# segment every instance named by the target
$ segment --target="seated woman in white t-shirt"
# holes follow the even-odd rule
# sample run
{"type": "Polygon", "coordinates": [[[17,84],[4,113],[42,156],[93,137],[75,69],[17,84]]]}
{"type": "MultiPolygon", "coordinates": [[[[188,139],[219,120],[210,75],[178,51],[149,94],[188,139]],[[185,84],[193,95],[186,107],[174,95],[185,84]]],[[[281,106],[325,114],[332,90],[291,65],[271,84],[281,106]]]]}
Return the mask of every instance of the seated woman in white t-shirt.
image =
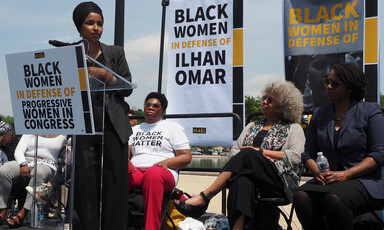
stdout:
{"type": "Polygon", "coordinates": [[[129,179],[129,189],[141,188],[143,192],[145,219],[145,223],[146,229],[160,229],[161,215],[161,205],[164,191],[170,191],[176,186],[178,179],[178,170],[187,166],[190,162],[192,158],[188,140],[183,128],[179,124],[162,119],[167,106],[168,102],[164,94],[152,92],[145,98],[144,109],[145,123],[140,124],[133,127],[133,133],[130,138],[129,143],[130,172],[129,179]]]}

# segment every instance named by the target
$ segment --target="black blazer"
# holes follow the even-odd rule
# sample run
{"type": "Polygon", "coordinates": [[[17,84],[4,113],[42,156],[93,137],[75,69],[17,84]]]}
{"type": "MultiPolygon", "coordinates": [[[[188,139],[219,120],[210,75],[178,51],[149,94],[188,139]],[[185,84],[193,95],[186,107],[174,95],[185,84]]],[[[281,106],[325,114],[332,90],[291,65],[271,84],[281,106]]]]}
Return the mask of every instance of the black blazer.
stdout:
{"type": "Polygon", "coordinates": [[[361,162],[365,157],[372,157],[376,162],[378,166],[373,172],[356,178],[361,181],[369,193],[376,199],[384,199],[384,120],[379,104],[352,100],[343,124],[340,130],[337,146],[334,143],[334,134],[333,103],[327,105],[314,110],[314,114],[310,121],[306,136],[306,140],[305,151],[302,155],[302,161],[304,162],[310,158],[316,160],[317,156],[317,152],[322,152],[328,159],[332,171],[347,169],[361,162]]]}
{"type": "MultiPolygon", "coordinates": [[[[116,91],[108,91],[105,97],[106,107],[106,111],[119,137],[123,144],[127,143],[130,135],[132,134],[132,130],[129,121],[128,112],[125,108],[124,97],[128,97],[132,92],[132,90],[120,90],[116,91]]],[[[129,81],[133,80],[126,60],[124,51],[122,47],[118,46],[110,46],[100,43],[101,49],[105,59],[104,65],[112,70],[129,81]]]]}

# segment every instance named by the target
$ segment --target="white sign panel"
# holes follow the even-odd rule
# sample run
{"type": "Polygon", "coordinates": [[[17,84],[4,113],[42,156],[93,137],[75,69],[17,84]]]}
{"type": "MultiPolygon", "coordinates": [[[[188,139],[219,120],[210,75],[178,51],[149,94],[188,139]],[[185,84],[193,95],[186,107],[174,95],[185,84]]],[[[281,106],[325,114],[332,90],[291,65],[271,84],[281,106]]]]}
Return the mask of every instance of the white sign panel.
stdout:
{"type": "Polygon", "coordinates": [[[88,83],[83,46],[69,46],[44,50],[19,53],[6,55],[6,60],[10,90],[11,94],[16,134],[89,134],[94,133],[92,118],[92,113],[88,83]]]}
{"type": "MultiPolygon", "coordinates": [[[[174,0],[170,1],[168,17],[169,33],[168,58],[167,95],[169,101],[168,114],[224,113],[233,113],[233,107],[233,18],[233,0],[174,0]]],[[[207,118],[179,119],[175,120],[184,127],[192,145],[214,145],[231,146],[233,142],[233,121],[231,116],[224,118],[207,118]]]]}

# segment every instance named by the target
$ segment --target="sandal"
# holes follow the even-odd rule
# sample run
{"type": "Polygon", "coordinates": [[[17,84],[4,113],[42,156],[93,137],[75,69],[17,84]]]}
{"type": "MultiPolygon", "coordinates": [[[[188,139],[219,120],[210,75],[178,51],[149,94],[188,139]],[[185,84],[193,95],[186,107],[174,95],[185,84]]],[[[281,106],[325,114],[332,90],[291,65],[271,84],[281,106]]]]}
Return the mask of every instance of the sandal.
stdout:
{"type": "Polygon", "coordinates": [[[7,219],[7,225],[11,228],[17,228],[21,226],[22,226],[23,223],[25,218],[26,217],[28,213],[26,212],[23,218],[19,215],[21,214],[16,214],[16,215],[11,217],[7,219]],[[13,221],[13,223],[11,222],[9,221],[13,221]]]}
{"type": "Polygon", "coordinates": [[[181,213],[186,216],[189,216],[195,219],[199,218],[201,215],[205,214],[206,211],[208,207],[210,200],[202,191],[200,194],[205,202],[208,204],[201,206],[190,205],[185,202],[187,200],[173,200],[173,203],[177,210],[181,213]],[[178,203],[175,202],[178,201],[178,203]]]}

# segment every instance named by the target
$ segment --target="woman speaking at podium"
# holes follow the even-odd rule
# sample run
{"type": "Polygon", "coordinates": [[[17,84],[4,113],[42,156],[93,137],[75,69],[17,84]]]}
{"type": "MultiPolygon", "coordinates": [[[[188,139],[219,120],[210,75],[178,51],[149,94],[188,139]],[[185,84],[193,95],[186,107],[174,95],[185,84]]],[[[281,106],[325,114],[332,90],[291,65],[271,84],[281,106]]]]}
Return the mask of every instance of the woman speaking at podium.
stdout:
{"type": "MultiPolygon", "coordinates": [[[[129,121],[127,108],[124,104],[124,98],[130,95],[133,90],[118,90],[112,91],[106,90],[104,95],[102,91],[91,92],[95,126],[97,132],[104,132],[104,141],[102,135],[84,136],[76,136],[75,171],[75,192],[74,196],[75,208],[80,220],[80,226],[74,224],[74,229],[99,229],[99,223],[102,229],[126,229],[128,211],[127,207],[128,183],[128,150],[127,143],[132,131],[129,121]],[[102,209],[101,224],[99,220],[100,208],[102,209]],[[102,147],[104,150],[104,158],[101,162],[102,147]],[[101,181],[102,175],[102,193],[100,193],[101,181]],[[104,127],[103,128],[103,112],[104,114],[104,127]],[[102,198],[102,207],[99,205],[102,198]]],[[[88,55],[131,82],[131,76],[124,52],[122,47],[106,45],[100,42],[104,21],[102,11],[98,5],[92,2],[82,2],[73,10],[73,21],[82,38],[88,40],[85,49],[89,51],[88,55]]],[[[105,69],[100,67],[95,63],[88,63],[88,73],[106,84],[107,87],[118,83],[116,77],[105,69]]]]}

